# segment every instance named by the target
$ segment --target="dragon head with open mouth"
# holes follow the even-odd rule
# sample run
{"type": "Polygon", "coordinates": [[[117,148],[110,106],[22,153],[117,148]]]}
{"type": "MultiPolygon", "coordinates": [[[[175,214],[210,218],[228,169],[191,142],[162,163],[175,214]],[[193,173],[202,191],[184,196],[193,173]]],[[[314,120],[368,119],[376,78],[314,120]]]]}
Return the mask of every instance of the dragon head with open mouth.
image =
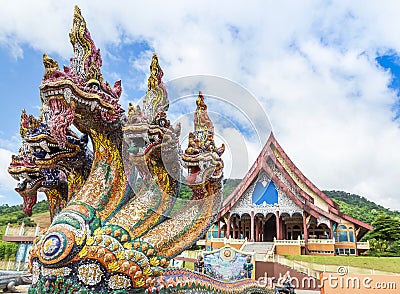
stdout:
{"type": "Polygon", "coordinates": [[[63,206],[56,208],[57,203],[57,198],[63,198],[67,193],[67,185],[66,178],[63,172],[57,169],[51,168],[47,168],[38,164],[36,158],[33,153],[30,145],[27,141],[27,138],[37,131],[42,125],[43,116],[37,120],[33,115],[27,115],[23,109],[21,117],[20,131],[22,142],[18,155],[13,155],[8,171],[13,178],[19,181],[17,188],[15,190],[20,194],[23,199],[23,210],[28,216],[32,216],[32,209],[37,201],[37,192],[45,192],[49,204],[51,217],[53,217],[55,212],[60,211],[63,206]]]}
{"type": "Polygon", "coordinates": [[[60,147],[56,139],[51,135],[50,130],[47,124],[41,123],[39,127],[29,132],[25,138],[25,141],[28,143],[33,155],[36,159],[37,164],[42,167],[48,167],[55,166],[57,162],[61,162],[66,160],[68,158],[74,158],[81,151],[79,141],[79,137],[68,128],[66,131],[66,140],[63,147],[60,147]]]}
{"type": "Polygon", "coordinates": [[[157,173],[153,166],[155,162],[161,162],[165,165],[168,165],[167,169],[169,174],[176,179],[178,172],[179,139],[181,128],[180,123],[173,127],[167,117],[166,111],[169,107],[168,95],[165,86],[162,81],[163,73],[156,54],[153,54],[152,61],[150,67],[150,75],[148,79],[148,90],[144,99],[142,110],[139,105],[135,107],[131,102],[129,105],[129,111],[122,128],[129,159],[137,168],[143,179],[153,177],[157,173]]]}
{"type": "Polygon", "coordinates": [[[41,99],[44,105],[48,105],[51,110],[49,122],[51,135],[57,140],[60,147],[65,147],[66,141],[67,129],[73,122],[84,134],[93,128],[98,127],[99,131],[103,128],[115,128],[115,123],[118,123],[124,112],[123,108],[119,105],[119,99],[122,91],[121,82],[117,81],[112,89],[108,83],[104,81],[100,68],[102,65],[102,61],[99,48],[97,49],[86,27],[85,21],[81,15],[79,8],[75,7],[73,27],[70,34],[70,40],[74,50],[74,55],[71,59],[70,67],[64,66],[64,71],[60,70],[58,64],[55,60],[44,54],[43,59],[45,70],[44,76],[40,87],[41,99]],[[90,121],[86,121],[84,117],[92,117],[96,119],[97,123],[90,121]]]}
{"type": "Polygon", "coordinates": [[[26,135],[25,140],[28,144],[35,159],[36,164],[43,169],[54,168],[60,169],[66,174],[73,170],[78,172],[85,179],[89,174],[91,165],[93,158],[92,151],[87,147],[88,141],[88,137],[86,134],[80,137],[67,127],[66,140],[63,148],[60,146],[55,138],[51,134],[49,126],[45,123],[41,123],[39,127],[34,129],[26,135]]]}
{"type": "Polygon", "coordinates": [[[217,181],[221,179],[223,175],[223,170],[224,164],[221,156],[226,148],[223,143],[221,147],[215,147],[214,136],[214,127],[207,113],[207,107],[204,101],[204,97],[200,90],[196,103],[197,107],[194,116],[194,132],[189,133],[188,143],[188,147],[182,155],[183,166],[189,170],[189,174],[186,180],[187,184],[191,186],[201,185],[207,181],[217,181]]]}
{"type": "Polygon", "coordinates": [[[33,207],[37,201],[37,193],[40,188],[43,187],[42,184],[45,178],[41,173],[39,168],[34,162],[32,158],[26,153],[25,154],[21,152],[22,146],[18,155],[12,155],[12,161],[8,168],[8,172],[14,179],[18,181],[17,188],[16,186],[15,191],[19,193],[23,199],[23,210],[26,215],[31,216],[33,207]]]}

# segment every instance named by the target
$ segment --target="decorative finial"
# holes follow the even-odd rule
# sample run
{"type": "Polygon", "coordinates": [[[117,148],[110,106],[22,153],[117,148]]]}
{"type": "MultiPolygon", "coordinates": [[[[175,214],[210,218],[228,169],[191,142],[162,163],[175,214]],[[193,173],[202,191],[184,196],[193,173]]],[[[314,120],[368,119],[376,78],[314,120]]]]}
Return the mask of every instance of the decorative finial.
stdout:
{"type": "Polygon", "coordinates": [[[43,77],[44,79],[49,77],[57,70],[59,70],[59,66],[57,62],[55,60],[44,53],[43,56],[43,63],[45,70],[44,77],[43,77]]]}
{"type": "Polygon", "coordinates": [[[28,132],[33,130],[34,129],[39,127],[40,123],[32,114],[27,115],[27,114],[24,108],[21,113],[20,128],[20,134],[23,139],[27,134],[28,132]]]}
{"type": "Polygon", "coordinates": [[[207,111],[207,107],[204,101],[204,97],[201,91],[199,91],[199,94],[196,100],[196,106],[197,104],[196,110],[194,114],[194,131],[196,138],[198,138],[202,147],[203,147],[207,140],[210,140],[209,134],[212,138],[214,134],[214,127],[212,122],[208,115],[207,111]]]}
{"type": "Polygon", "coordinates": [[[169,102],[167,92],[165,87],[162,81],[163,72],[159,64],[158,58],[156,54],[153,55],[150,67],[150,75],[148,79],[148,90],[145,98],[143,102],[143,112],[145,116],[149,119],[149,121],[153,122],[155,118],[161,115],[161,112],[167,111],[169,107],[169,102]]]}
{"type": "Polygon", "coordinates": [[[158,58],[156,54],[154,53],[152,57],[152,59],[150,67],[150,75],[148,79],[148,92],[149,92],[153,89],[158,86],[162,83],[163,72],[159,64],[158,58]]]}
{"type": "Polygon", "coordinates": [[[87,28],[85,20],[81,14],[81,12],[78,6],[75,6],[74,12],[74,16],[73,25],[70,34],[70,41],[73,47],[74,51],[74,57],[71,58],[71,68],[75,73],[83,78],[87,81],[91,80],[96,80],[101,83],[103,80],[100,68],[102,65],[102,60],[99,49],[97,49],[93,41],[87,28]]]}
{"type": "Polygon", "coordinates": [[[20,122],[20,134],[23,139],[26,135],[28,131],[29,126],[29,122],[28,115],[26,113],[25,109],[22,109],[21,117],[20,122]]]}

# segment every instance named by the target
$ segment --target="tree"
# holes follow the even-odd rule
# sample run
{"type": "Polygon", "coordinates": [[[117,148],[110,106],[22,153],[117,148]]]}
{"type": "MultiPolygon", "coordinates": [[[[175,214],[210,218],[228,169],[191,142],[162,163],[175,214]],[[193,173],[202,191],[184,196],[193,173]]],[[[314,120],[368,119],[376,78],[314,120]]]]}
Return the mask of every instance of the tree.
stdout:
{"type": "Polygon", "coordinates": [[[368,236],[377,240],[383,240],[387,241],[391,244],[395,241],[400,240],[400,220],[387,215],[381,214],[375,219],[376,220],[372,223],[373,229],[368,236]]]}

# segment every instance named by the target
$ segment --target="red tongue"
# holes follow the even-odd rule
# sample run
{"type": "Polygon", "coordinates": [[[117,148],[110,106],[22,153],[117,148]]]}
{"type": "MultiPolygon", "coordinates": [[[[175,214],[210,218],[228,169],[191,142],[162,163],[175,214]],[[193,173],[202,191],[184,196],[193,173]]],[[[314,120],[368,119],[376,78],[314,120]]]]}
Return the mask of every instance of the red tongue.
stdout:
{"type": "Polygon", "coordinates": [[[49,124],[50,128],[51,135],[56,139],[60,147],[63,148],[65,147],[66,137],[66,133],[67,129],[72,123],[74,118],[75,110],[67,105],[62,101],[58,99],[50,100],[50,107],[52,112],[49,124]]]}

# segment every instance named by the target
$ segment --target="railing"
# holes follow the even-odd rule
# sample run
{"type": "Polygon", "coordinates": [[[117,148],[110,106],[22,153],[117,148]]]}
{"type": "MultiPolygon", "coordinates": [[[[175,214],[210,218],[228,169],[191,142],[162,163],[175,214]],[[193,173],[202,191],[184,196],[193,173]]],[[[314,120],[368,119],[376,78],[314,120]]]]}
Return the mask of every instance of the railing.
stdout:
{"type": "Polygon", "coordinates": [[[17,227],[16,226],[12,226],[9,224],[8,223],[5,231],[4,236],[27,236],[36,237],[38,236],[40,231],[40,227],[39,226],[33,227],[26,227],[24,223],[17,227]]]}
{"type": "Polygon", "coordinates": [[[264,257],[264,261],[274,261],[275,255],[275,242],[272,247],[268,250],[267,251],[264,257]]]}
{"type": "Polygon", "coordinates": [[[274,240],[274,244],[277,245],[301,245],[301,241],[304,241],[299,239],[295,240],[277,240],[275,237],[274,240]]]}
{"type": "Polygon", "coordinates": [[[370,249],[370,245],[369,241],[365,241],[367,242],[357,242],[356,244],[356,248],[359,249],[364,249],[366,250],[370,249]]]}
{"type": "MultiPolygon", "coordinates": [[[[277,245],[303,245],[305,244],[305,240],[300,239],[294,240],[278,240],[274,239],[274,244],[277,245]]],[[[335,244],[335,239],[308,239],[308,244],[335,244]]]]}
{"type": "Polygon", "coordinates": [[[247,242],[247,238],[245,239],[236,239],[228,238],[230,239],[224,238],[222,238],[226,240],[225,243],[226,244],[245,244],[247,242]]]}
{"type": "Polygon", "coordinates": [[[244,248],[247,244],[248,243],[247,238],[246,238],[242,244],[239,250],[242,251],[244,250],[244,248]]]}
{"type": "Polygon", "coordinates": [[[275,259],[274,257],[274,262],[276,262],[280,264],[288,267],[300,273],[306,274],[307,276],[312,277],[319,281],[320,278],[320,273],[323,271],[319,269],[317,270],[312,268],[308,266],[302,262],[294,261],[286,258],[279,255],[277,255],[275,259]]]}
{"type": "Polygon", "coordinates": [[[211,236],[210,241],[215,242],[225,242],[226,238],[216,238],[212,237],[211,236]]]}
{"type": "Polygon", "coordinates": [[[339,268],[344,267],[347,273],[356,274],[372,274],[391,275],[397,275],[398,277],[399,273],[388,272],[369,268],[363,268],[346,265],[334,265],[320,264],[302,261],[291,260],[279,255],[275,255],[275,257],[273,261],[291,268],[299,272],[301,272],[319,279],[319,273],[324,272],[337,273],[339,268]]]}
{"type": "Polygon", "coordinates": [[[26,262],[17,262],[13,260],[0,260],[0,270],[20,271],[27,271],[28,269],[28,263],[26,262]]]}
{"type": "Polygon", "coordinates": [[[334,246],[335,242],[335,239],[309,239],[308,242],[308,244],[333,244],[334,246]]]}
{"type": "Polygon", "coordinates": [[[202,240],[198,240],[196,243],[196,245],[201,246],[205,246],[206,244],[206,240],[204,239],[200,239],[202,240]]]}

